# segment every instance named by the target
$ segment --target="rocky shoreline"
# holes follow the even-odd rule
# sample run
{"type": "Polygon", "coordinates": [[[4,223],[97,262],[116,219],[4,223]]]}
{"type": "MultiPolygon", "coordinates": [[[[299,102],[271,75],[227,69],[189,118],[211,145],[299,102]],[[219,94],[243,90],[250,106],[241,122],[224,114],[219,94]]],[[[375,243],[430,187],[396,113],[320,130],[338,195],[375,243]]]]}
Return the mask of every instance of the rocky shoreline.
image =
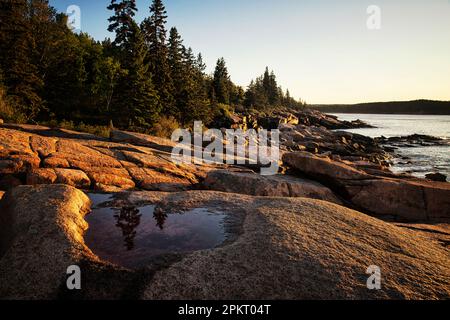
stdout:
{"type": "Polygon", "coordinates": [[[294,113],[283,113],[251,122],[245,117],[236,117],[231,126],[237,128],[257,127],[265,123],[280,129],[282,165],[280,174],[268,177],[258,175],[249,166],[174,164],[169,156],[174,143],[168,140],[131,132],[113,131],[110,139],[66,130],[28,125],[0,124],[0,270],[0,299],[360,299],[450,299],[450,183],[393,174],[389,169],[392,148],[404,143],[444,143],[424,136],[401,139],[373,139],[339,130],[365,125],[361,122],[347,123],[314,111],[294,113]],[[197,208],[218,208],[240,223],[231,231],[232,239],[216,248],[179,255],[165,255],[157,258],[144,269],[131,270],[101,260],[86,246],[83,238],[88,226],[83,217],[91,210],[91,202],[84,192],[106,192],[113,195],[113,205],[158,205],[169,213],[197,208]],[[74,264],[83,266],[90,281],[79,295],[64,289],[65,268],[74,264]],[[371,291],[366,288],[366,268],[371,265],[379,265],[385,274],[382,291],[371,291]]]}

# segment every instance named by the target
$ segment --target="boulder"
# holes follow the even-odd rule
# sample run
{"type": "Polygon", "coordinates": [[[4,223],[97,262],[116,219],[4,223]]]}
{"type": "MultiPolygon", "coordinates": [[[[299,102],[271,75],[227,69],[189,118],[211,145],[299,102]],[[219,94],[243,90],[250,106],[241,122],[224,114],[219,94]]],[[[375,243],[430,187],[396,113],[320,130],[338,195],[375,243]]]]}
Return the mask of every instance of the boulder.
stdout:
{"type": "Polygon", "coordinates": [[[56,154],[51,155],[43,160],[42,165],[43,167],[52,168],[70,168],[70,165],[67,159],[64,158],[64,155],[55,153],[56,154]]]}
{"type": "Polygon", "coordinates": [[[164,192],[182,191],[187,189],[193,185],[190,180],[185,178],[179,177],[158,171],[149,168],[131,167],[127,169],[135,182],[136,181],[138,187],[144,190],[155,191],[166,191],[164,192]]]}
{"type": "Polygon", "coordinates": [[[0,228],[2,232],[0,236],[0,299],[56,299],[60,285],[64,282],[68,266],[79,265],[81,260],[86,257],[93,258],[92,252],[83,243],[83,235],[88,226],[83,218],[89,209],[90,201],[86,195],[71,187],[59,185],[44,186],[20,186],[10,191],[1,202],[0,228]]]}
{"type": "Polygon", "coordinates": [[[102,168],[97,167],[93,168],[85,168],[85,172],[92,182],[96,190],[104,190],[103,186],[107,186],[116,187],[123,190],[132,189],[135,187],[135,184],[128,172],[125,168],[102,168]]]}
{"type": "Polygon", "coordinates": [[[285,153],[283,156],[283,162],[287,165],[308,175],[309,176],[321,179],[329,179],[338,181],[345,180],[359,180],[368,179],[371,177],[364,172],[342,163],[334,161],[326,157],[318,157],[306,152],[298,152],[294,153],[285,153]]]}
{"type": "Polygon", "coordinates": [[[89,178],[83,171],[71,169],[67,169],[55,168],[54,170],[57,176],[57,178],[56,182],[60,184],[64,184],[68,185],[73,186],[80,189],[89,189],[91,183],[89,178]]]}
{"type": "Polygon", "coordinates": [[[344,187],[348,193],[352,203],[362,210],[379,215],[384,215],[393,216],[404,220],[415,221],[424,221],[428,219],[427,204],[424,192],[422,188],[413,184],[404,181],[387,179],[380,180],[370,180],[350,182],[344,187]]]}
{"type": "Polygon", "coordinates": [[[26,184],[31,185],[52,184],[56,182],[57,178],[57,176],[54,170],[55,169],[45,168],[41,168],[39,169],[35,169],[33,170],[28,172],[27,177],[26,184]]]}
{"type": "MultiPolygon", "coordinates": [[[[27,180],[30,185],[61,183],[70,185],[83,189],[92,189],[104,191],[116,191],[132,189],[137,184],[148,190],[183,190],[194,184],[198,184],[198,179],[205,176],[209,166],[175,165],[172,161],[170,154],[158,149],[171,149],[174,144],[169,140],[143,135],[118,131],[112,134],[117,140],[134,142],[138,145],[111,142],[92,138],[85,140],[85,136],[81,134],[66,133],[70,138],[53,130],[36,126],[16,126],[12,129],[0,128],[0,175],[27,180]]],[[[4,184],[0,176],[0,187],[4,184]]]]}
{"type": "Polygon", "coordinates": [[[27,184],[30,185],[53,184],[64,184],[72,186],[77,188],[84,189],[90,189],[90,180],[86,174],[82,171],[73,169],[49,168],[40,168],[28,172],[27,177],[27,184]]]}
{"type": "Polygon", "coordinates": [[[34,152],[31,150],[29,140],[30,134],[14,130],[10,130],[3,127],[0,130],[0,150],[3,150],[7,152],[7,154],[29,154],[30,156],[34,152]]]}
{"type": "Polygon", "coordinates": [[[32,150],[36,153],[42,158],[44,158],[50,155],[51,154],[56,152],[56,141],[58,140],[51,138],[46,138],[36,135],[34,135],[30,137],[30,145],[32,150]]]}
{"type": "Polygon", "coordinates": [[[203,184],[207,189],[211,190],[258,196],[281,197],[303,197],[324,200],[339,204],[343,204],[333,193],[330,189],[314,181],[282,175],[270,176],[263,176],[252,173],[244,172],[233,172],[222,170],[211,171],[207,176],[203,184]]]}
{"type": "Polygon", "coordinates": [[[240,220],[241,227],[229,230],[232,239],[215,249],[200,251],[185,256],[182,260],[156,272],[147,284],[143,295],[144,299],[214,300],[319,299],[448,299],[450,295],[450,257],[447,250],[436,242],[413,231],[398,227],[343,207],[324,201],[301,198],[275,198],[253,197],[234,194],[198,191],[171,194],[140,192],[130,194],[130,201],[142,204],[146,202],[163,206],[169,205],[176,212],[200,208],[207,208],[227,214],[230,221],[240,220]],[[382,290],[369,290],[366,285],[370,275],[365,273],[371,265],[380,267],[382,279],[382,290]],[[244,215],[243,219],[237,217],[244,215]]]}

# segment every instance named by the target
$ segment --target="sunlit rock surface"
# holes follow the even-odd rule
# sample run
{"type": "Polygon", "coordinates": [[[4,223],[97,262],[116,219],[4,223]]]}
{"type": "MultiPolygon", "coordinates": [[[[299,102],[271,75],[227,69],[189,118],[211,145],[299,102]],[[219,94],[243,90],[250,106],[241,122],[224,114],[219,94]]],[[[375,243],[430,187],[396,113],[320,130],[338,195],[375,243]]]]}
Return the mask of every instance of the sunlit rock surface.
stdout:
{"type": "Polygon", "coordinates": [[[7,194],[0,204],[1,212],[0,228],[2,231],[0,239],[0,299],[43,299],[56,298],[58,289],[65,277],[67,268],[71,265],[79,265],[81,260],[86,257],[93,257],[89,250],[84,244],[83,235],[88,226],[84,219],[84,215],[88,212],[90,201],[84,193],[68,186],[58,185],[47,185],[38,187],[26,186],[17,187],[7,194]]]}
{"type": "MultiPolygon", "coordinates": [[[[266,177],[253,173],[260,168],[213,165],[175,165],[168,152],[174,146],[172,141],[129,132],[113,131],[111,139],[101,138],[88,134],[38,126],[5,124],[0,127],[0,191],[0,298],[27,299],[187,299],[428,299],[449,298],[450,184],[394,175],[383,164],[384,151],[371,140],[345,133],[332,133],[311,117],[290,117],[275,121],[285,135],[282,174],[266,177]],[[69,292],[65,284],[67,266],[77,264],[83,269],[83,291],[69,292]],[[367,268],[372,265],[380,266],[382,274],[382,291],[367,290],[367,268]],[[110,192],[104,196],[110,201],[101,208],[93,207],[92,213],[85,219],[91,201],[77,188],[89,192],[110,192]],[[219,220],[214,225],[202,218],[213,212],[219,220]],[[311,151],[294,153],[287,152],[296,149],[311,151]],[[114,243],[127,250],[121,252],[114,243]],[[190,214],[200,213],[197,220],[190,214]],[[363,212],[353,211],[338,203],[363,212]],[[204,232],[208,237],[195,237],[204,232]]],[[[326,126],[335,127],[335,120],[326,118],[326,126]]]]}
{"type": "MultiPolygon", "coordinates": [[[[192,165],[178,166],[173,163],[169,153],[148,147],[138,146],[109,142],[104,139],[81,133],[61,131],[55,132],[48,128],[35,126],[17,126],[12,128],[0,128],[0,179],[8,175],[20,179],[25,175],[22,182],[32,185],[43,184],[62,183],[85,189],[116,191],[137,188],[168,191],[189,189],[193,185],[198,183],[198,179],[206,175],[207,166],[198,167],[192,165]]],[[[151,146],[158,148],[157,142],[162,144],[168,140],[155,138],[151,146]]]]}
{"type": "Polygon", "coordinates": [[[403,229],[334,204],[316,200],[297,198],[263,198],[211,192],[191,192],[167,196],[141,193],[135,196],[136,200],[162,201],[175,206],[205,206],[211,203],[231,212],[238,206],[245,217],[236,241],[217,249],[197,252],[172,265],[167,269],[157,272],[148,285],[144,295],[144,299],[372,299],[425,299],[448,298],[450,294],[450,253],[438,244],[411,231],[403,229]],[[382,291],[367,290],[365,272],[371,264],[381,267],[383,278],[382,291]]]}

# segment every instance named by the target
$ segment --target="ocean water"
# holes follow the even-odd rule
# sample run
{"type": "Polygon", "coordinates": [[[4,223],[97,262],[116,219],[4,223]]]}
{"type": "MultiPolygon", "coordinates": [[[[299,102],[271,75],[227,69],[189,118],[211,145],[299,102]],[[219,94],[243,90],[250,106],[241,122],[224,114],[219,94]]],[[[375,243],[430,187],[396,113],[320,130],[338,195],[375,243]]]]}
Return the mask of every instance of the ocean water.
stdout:
{"type": "MultiPolygon", "coordinates": [[[[428,135],[450,140],[450,116],[430,115],[399,115],[365,114],[333,114],[341,119],[349,121],[359,119],[376,127],[376,128],[345,130],[347,131],[373,137],[395,137],[406,136],[414,134],[421,134],[428,135]]],[[[450,178],[450,145],[447,146],[417,147],[412,148],[404,147],[398,149],[396,153],[409,159],[395,159],[392,171],[397,172],[408,172],[415,176],[422,177],[429,173],[438,172],[447,175],[449,182],[450,178]]]]}

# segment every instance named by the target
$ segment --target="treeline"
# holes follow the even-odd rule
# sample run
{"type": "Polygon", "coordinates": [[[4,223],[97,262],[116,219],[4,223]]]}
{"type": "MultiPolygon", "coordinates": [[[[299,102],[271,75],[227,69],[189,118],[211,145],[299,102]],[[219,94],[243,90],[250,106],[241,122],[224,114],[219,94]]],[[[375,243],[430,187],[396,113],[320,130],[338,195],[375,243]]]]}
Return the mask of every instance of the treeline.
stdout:
{"type": "Polygon", "coordinates": [[[377,114],[407,114],[440,115],[450,115],[450,101],[416,100],[412,101],[382,102],[357,104],[351,105],[312,105],[309,107],[323,112],[334,113],[354,113],[377,114]]]}
{"type": "Polygon", "coordinates": [[[186,46],[176,27],[166,31],[166,10],[161,0],[155,0],[150,3],[149,16],[140,24],[134,18],[138,9],[135,0],[112,0],[108,8],[111,12],[108,30],[115,33],[115,40],[95,41],[86,33],[77,34],[67,28],[68,17],[52,8],[46,0],[0,0],[0,117],[8,121],[35,123],[39,122],[68,120],[78,123],[105,125],[112,123],[117,127],[129,129],[147,130],[163,123],[170,125],[192,125],[193,120],[202,120],[207,124],[231,110],[269,110],[281,107],[301,108],[305,104],[294,99],[278,86],[274,73],[268,70],[245,89],[232,83],[224,58],[218,59],[214,74],[208,75],[205,71],[206,67],[201,54],[195,55],[192,49],[186,46]]]}

